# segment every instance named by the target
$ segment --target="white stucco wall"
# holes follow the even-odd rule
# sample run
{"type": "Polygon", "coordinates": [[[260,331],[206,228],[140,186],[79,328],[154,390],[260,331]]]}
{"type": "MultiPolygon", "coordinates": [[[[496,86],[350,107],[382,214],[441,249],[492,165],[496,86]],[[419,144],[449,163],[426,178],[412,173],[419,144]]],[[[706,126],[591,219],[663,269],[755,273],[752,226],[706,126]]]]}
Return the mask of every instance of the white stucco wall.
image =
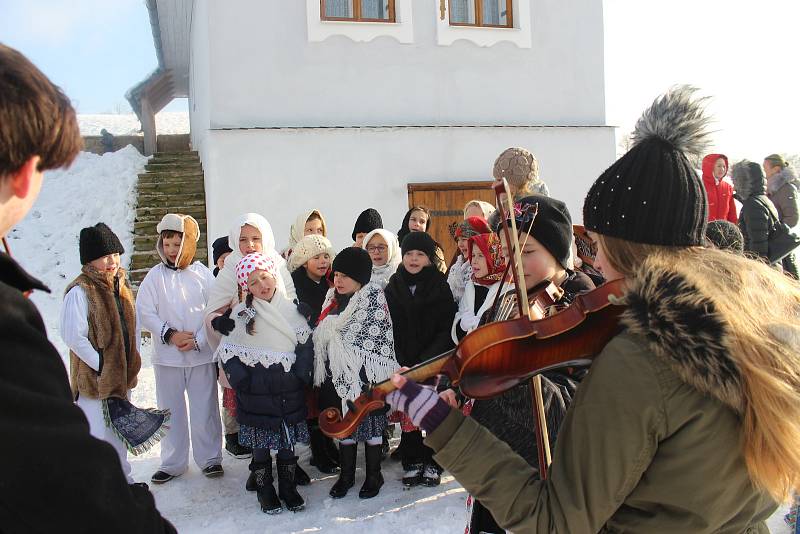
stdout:
{"type": "Polygon", "coordinates": [[[368,42],[356,42],[338,35],[319,42],[309,42],[307,32],[307,3],[299,0],[232,0],[208,3],[210,86],[210,123],[212,128],[279,126],[444,125],[605,125],[602,1],[594,0],[534,0],[530,6],[531,49],[504,42],[484,48],[463,40],[445,46],[437,44],[438,1],[413,0],[413,44],[402,44],[392,37],[380,37],[368,42]]]}
{"type": "Polygon", "coordinates": [[[351,244],[351,232],[358,213],[369,206],[379,210],[388,229],[396,232],[407,209],[407,184],[417,182],[490,180],[492,165],[497,155],[509,146],[521,145],[530,148],[541,161],[541,175],[548,185],[553,196],[566,201],[576,223],[580,222],[583,199],[592,182],[613,161],[615,141],[612,128],[404,128],[352,129],[293,129],[210,131],[205,162],[209,241],[228,232],[230,222],[242,212],[253,211],[263,214],[271,222],[280,248],[287,244],[290,224],[303,209],[321,209],[327,220],[331,239],[337,250],[351,244]]]}
{"type": "Polygon", "coordinates": [[[191,24],[189,61],[190,67],[189,88],[190,92],[189,105],[191,142],[194,149],[199,151],[201,158],[205,156],[205,145],[209,130],[210,122],[210,112],[212,108],[210,97],[209,56],[210,46],[209,37],[208,0],[195,0],[191,24]]]}

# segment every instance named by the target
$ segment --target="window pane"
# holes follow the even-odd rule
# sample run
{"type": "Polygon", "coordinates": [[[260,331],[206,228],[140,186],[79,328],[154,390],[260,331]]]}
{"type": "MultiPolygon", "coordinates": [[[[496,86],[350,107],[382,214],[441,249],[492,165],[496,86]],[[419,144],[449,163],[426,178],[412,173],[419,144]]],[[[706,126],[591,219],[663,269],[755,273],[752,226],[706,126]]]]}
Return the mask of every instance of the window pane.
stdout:
{"type": "Polygon", "coordinates": [[[457,24],[475,24],[475,0],[450,0],[450,22],[457,24]]]}
{"type": "Polygon", "coordinates": [[[482,3],[482,25],[508,26],[507,0],[480,0],[482,3]]]}
{"type": "Polygon", "coordinates": [[[389,0],[361,0],[361,18],[368,19],[389,20],[390,16],[389,4],[389,0]]]}
{"type": "Polygon", "coordinates": [[[335,18],[353,18],[353,0],[325,0],[325,16],[335,18]]]}

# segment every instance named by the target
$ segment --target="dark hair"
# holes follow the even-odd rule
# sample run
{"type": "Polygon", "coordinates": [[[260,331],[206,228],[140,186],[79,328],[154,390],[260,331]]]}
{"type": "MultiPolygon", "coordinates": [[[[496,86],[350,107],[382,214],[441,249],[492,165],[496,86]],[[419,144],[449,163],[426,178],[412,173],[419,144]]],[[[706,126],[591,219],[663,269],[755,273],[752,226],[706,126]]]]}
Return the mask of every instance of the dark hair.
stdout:
{"type": "MultiPolygon", "coordinates": [[[[247,334],[251,335],[255,335],[255,327],[254,329],[255,318],[250,318],[246,324],[246,330],[247,334]]],[[[245,300],[245,304],[248,308],[252,308],[254,297],[252,293],[248,293],[245,300]]]]}
{"type": "Polygon", "coordinates": [[[41,171],[68,166],[78,154],[83,145],[74,109],[63,92],[23,55],[14,49],[0,43],[0,177],[8,176],[20,170],[27,161],[36,155],[41,158],[36,170],[41,171]]]}
{"type": "Polygon", "coordinates": [[[164,239],[168,239],[177,236],[182,237],[183,233],[175,230],[163,230],[160,234],[161,238],[164,239]]]}

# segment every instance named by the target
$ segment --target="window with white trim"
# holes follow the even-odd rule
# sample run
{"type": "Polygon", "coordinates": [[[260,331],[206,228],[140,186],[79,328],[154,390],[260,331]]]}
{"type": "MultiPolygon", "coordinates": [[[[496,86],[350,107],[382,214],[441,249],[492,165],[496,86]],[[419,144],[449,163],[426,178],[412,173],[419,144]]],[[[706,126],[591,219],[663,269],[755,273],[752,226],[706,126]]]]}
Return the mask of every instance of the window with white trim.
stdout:
{"type": "Polygon", "coordinates": [[[462,26],[513,28],[513,0],[449,0],[449,21],[451,25],[462,26]]]}
{"type": "Polygon", "coordinates": [[[355,42],[368,42],[380,37],[390,37],[402,44],[410,44],[414,42],[412,10],[412,0],[306,0],[306,11],[309,42],[321,42],[335,36],[344,36],[355,42]]]}
{"type": "Polygon", "coordinates": [[[320,14],[322,20],[333,21],[368,22],[395,22],[395,0],[320,0],[320,14]]]}

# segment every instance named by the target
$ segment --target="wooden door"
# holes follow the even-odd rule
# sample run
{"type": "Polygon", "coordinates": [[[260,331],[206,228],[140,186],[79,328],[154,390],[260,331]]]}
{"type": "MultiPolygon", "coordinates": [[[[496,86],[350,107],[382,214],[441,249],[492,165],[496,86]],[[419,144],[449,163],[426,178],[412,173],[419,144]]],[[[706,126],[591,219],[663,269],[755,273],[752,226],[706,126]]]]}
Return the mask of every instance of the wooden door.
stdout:
{"type": "Polygon", "coordinates": [[[463,211],[466,204],[472,200],[483,200],[495,205],[495,196],[491,187],[492,181],[477,181],[473,182],[445,182],[408,184],[408,195],[409,207],[421,205],[427,207],[431,212],[432,223],[430,233],[435,240],[442,246],[448,266],[458,248],[453,237],[456,225],[463,220],[463,211]]]}

